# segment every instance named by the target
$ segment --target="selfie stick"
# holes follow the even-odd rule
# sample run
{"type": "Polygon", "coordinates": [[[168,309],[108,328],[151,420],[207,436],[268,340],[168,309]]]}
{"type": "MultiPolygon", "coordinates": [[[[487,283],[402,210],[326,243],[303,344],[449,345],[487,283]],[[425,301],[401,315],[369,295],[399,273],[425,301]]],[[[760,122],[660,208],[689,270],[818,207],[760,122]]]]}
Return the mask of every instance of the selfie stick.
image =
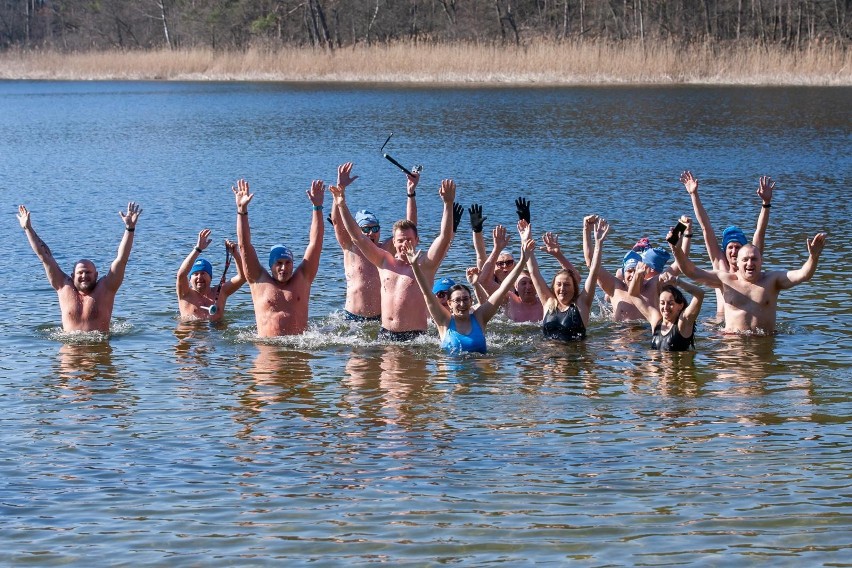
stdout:
{"type": "MultiPolygon", "coordinates": [[[[379,151],[382,152],[383,157],[408,175],[414,175],[410,170],[405,167],[388,154],[383,152],[384,148],[390,139],[393,135],[392,131],[379,151]]],[[[417,169],[417,167],[414,168],[417,169]]]]}
{"type": "Polygon", "coordinates": [[[226,258],[225,265],[216,293],[213,304],[207,308],[210,315],[214,315],[218,310],[217,304],[219,295],[225,282],[227,272],[229,268],[231,261],[231,256],[226,243],[226,258]]]}

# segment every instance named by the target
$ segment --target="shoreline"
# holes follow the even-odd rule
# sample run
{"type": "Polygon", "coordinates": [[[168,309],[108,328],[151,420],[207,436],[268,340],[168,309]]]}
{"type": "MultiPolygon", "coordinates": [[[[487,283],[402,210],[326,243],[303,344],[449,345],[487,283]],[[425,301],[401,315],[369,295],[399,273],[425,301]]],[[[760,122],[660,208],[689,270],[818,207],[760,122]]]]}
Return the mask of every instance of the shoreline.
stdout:
{"type": "Polygon", "coordinates": [[[798,51],[747,45],[677,47],[669,44],[538,43],[521,47],[500,47],[469,45],[423,45],[403,44],[348,48],[331,51],[310,48],[262,49],[222,52],[205,49],[142,51],[101,51],[66,53],[51,51],[9,51],[0,53],[0,80],[111,81],[183,81],[212,82],[245,81],[268,82],[371,84],[431,86],[513,87],[714,85],[747,86],[852,86],[852,51],[829,44],[817,44],[798,51]]]}

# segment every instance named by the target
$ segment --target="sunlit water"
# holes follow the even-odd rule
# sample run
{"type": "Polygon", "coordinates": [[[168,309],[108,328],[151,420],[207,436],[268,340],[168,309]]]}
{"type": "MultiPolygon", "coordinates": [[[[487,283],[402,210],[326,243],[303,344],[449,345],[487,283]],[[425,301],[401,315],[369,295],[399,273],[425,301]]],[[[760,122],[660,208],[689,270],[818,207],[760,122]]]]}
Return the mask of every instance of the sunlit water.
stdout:
{"type": "MultiPolygon", "coordinates": [[[[4,564],[250,565],[306,563],[627,565],[838,565],[851,562],[852,534],[849,245],[852,90],[715,88],[460,89],[340,88],[268,84],[46,83],[0,83],[0,169],[3,188],[0,348],[0,561],[4,564]],[[338,164],[352,159],[361,178],[347,191],[351,207],[373,209],[387,228],[405,212],[405,179],[378,152],[390,131],[396,132],[386,151],[407,165],[425,165],[418,196],[421,235],[428,244],[438,231],[440,178],[456,178],[461,203],[482,202],[488,222],[515,225],[514,197],[531,198],[535,231],[557,230],[570,259],[580,262],[582,216],[597,212],[613,222],[603,262],[613,272],[626,249],[645,233],[658,242],[677,216],[692,210],[677,175],[691,168],[716,229],[736,223],[751,235],[758,214],[757,178],[767,173],[778,181],[767,239],[767,268],[799,268],[806,258],[805,237],[824,229],[830,236],[814,280],[782,294],[776,337],[725,338],[716,331],[712,293],[707,296],[695,354],[654,354],[645,325],[611,324],[595,310],[587,342],[568,345],[543,344],[535,326],[492,322],[487,356],[448,358],[430,337],[406,346],[375,343],[376,326],[351,326],[338,315],[344,299],[341,254],[329,229],[319,275],[312,290],[311,330],[302,337],[258,342],[247,287],[229,300],[225,325],[178,324],[174,274],[204,226],[218,239],[208,252],[218,279],[225,258],[220,239],[236,236],[231,183],[245,176],[256,193],[250,212],[254,241],[261,252],[279,241],[303,251],[311,212],[304,191],[314,177],[332,181],[338,164]],[[90,257],[105,272],[123,232],[118,211],[133,199],[144,207],[110,338],[61,334],[57,300],[13,215],[18,202],[30,206],[34,226],[67,272],[78,257],[90,257]]],[[[473,254],[466,220],[439,274],[460,279],[473,254]]],[[[700,237],[692,257],[707,265],[700,237]]],[[[556,265],[543,258],[546,277],[556,265]]]]}

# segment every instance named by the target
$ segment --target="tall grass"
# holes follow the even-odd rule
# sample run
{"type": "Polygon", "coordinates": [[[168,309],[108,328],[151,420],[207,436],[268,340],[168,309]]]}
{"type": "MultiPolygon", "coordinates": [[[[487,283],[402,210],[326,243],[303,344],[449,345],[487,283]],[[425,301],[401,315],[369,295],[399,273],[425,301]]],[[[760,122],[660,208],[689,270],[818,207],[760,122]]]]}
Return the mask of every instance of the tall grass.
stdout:
{"type": "Polygon", "coordinates": [[[0,54],[0,79],[106,80],[111,79],[200,80],[259,80],[353,82],[401,82],[455,84],[516,84],[520,85],[713,83],[717,84],[852,85],[852,51],[830,43],[811,43],[801,50],[790,50],[777,46],[763,47],[756,45],[702,45],[686,47],[659,42],[610,44],[593,42],[563,43],[540,42],[521,47],[500,47],[464,44],[456,45],[402,43],[370,47],[358,46],[330,51],[308,48],[251,49],[238,52],[220,52],[205,48],[171,51],[100,51],[77,53],[46,51],[8,51],[0,54]]]}

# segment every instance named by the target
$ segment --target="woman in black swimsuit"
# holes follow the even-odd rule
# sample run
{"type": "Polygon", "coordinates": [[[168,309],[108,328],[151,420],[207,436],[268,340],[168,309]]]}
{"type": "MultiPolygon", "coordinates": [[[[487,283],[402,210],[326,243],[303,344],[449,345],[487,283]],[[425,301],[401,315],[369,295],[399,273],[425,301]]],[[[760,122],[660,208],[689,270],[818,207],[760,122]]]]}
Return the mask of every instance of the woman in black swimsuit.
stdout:
{"type": "MultiPolygon", "coordinates": [[[[680,277],[674,277],[669,274],[665,274],[660,277],[661,286],[658,306],[652,306],[639,295],[639,286],[630,285],[628,297],[648,321],[653,331],[652,348],[662,351],[686,351],[694,347],[694,326],[703,302],[704,292],[697,286],[684,282],[678,282],[680,277]],[[693,297],[688,304],[682,292],[673,284],[678,283],[693,297]]],[[[639,282],[643,280],[648,269],[644,263],[638,263],[633,281],[639,282]]]]}
{"type": "MultiPolygon", "coordinates": [[[[552,286],[548,287],[540,271],[534,254],[531,254],[528,263],[534,286],[544,308],[544,316],[542,320],[542,330],[545,338],[569,341],[585,339],[586,333],[585,327],[588,322],[596,284],[597,274],[600,268],[602,244],[610,228],[605,220],[599,219],[595,228],[595,249],[584,288],[580,290],[580,278],[576,271],[562,270],[554,277],[552,286]]],[[[530,239],[530,226],[523,220],[517,224],[523,241],[530,239]]]]}

